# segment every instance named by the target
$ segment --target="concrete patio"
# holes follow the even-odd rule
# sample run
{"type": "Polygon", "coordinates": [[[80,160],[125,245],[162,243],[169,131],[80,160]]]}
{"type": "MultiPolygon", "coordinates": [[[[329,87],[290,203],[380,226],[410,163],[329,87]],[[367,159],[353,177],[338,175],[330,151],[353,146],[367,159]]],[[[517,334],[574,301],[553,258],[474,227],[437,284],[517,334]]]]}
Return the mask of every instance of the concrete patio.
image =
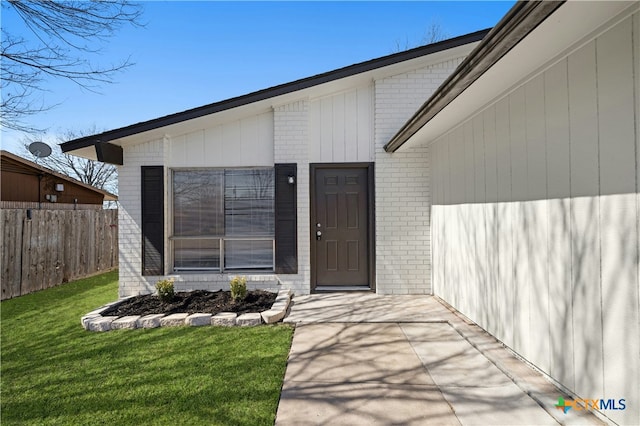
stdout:
{"type": "Polygon", "coordinates": [[[276,419],[276,425],[333,424],[357,425],[412,424],[512,425],[519,424],[602,424],[600,419],[585,411],[570,410],[567,414],[555,407],[559,396],[571,399],[549,382],[539,373],[518,359],[493,337],[431,296],[383,296],[370,293],[327,293],[295,298],[285,322],[297,323],[276,419]]]}

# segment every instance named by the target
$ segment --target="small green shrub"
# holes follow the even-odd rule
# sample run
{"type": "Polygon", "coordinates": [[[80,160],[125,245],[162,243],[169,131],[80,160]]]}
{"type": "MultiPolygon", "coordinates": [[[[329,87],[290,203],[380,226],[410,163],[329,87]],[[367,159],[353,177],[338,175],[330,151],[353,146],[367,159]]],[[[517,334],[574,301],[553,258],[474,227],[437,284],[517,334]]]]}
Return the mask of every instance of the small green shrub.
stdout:
{"type": "Polygon", "coordinates": [[[247,292],[246,283],[246,277],[235,276],[230,282],[231,297],[235,301],[244,300],[246,296],[247,292]]]}
{"type": "Polygon", "coordinates": [[[175,294],[174,285],[174,278],[161,280],[156,283],[156,287],[158,295],[161,301],[166,302],[171,302],[173,299],[175,294]]]}

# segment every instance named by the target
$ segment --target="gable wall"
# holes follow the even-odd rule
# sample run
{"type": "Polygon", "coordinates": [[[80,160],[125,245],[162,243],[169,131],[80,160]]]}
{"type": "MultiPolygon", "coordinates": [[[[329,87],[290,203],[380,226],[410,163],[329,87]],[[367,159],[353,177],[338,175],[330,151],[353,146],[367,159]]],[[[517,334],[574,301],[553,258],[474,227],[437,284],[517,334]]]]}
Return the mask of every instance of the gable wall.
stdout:
{"type": "Polygon", "coordinates": [[[371,85],[317,99],[311,100],[309,108],[310,130],[309,149],[309,155],[311,162],[373,162],[373,86],[371,85]]]}
{"type": "Polygon", "coordinates": [[[273,112],[269,112],[222,124],[183,135],[171,137],[169,167],[181,168],[196,167],[220,167],[273,166],[274,146],[274,121],[273,112]]]}
{"type": "Polygon", "coordinates": [[[248,275],[248,287],[273,289],[284,286],[302,295],[310,292],[310,236],[309,164],[324,162],[375,162],[376,184],[376,201],[377,291],[383,293],[430,294],[429,253],[429,190],[424,188],[428,178],[426,149],[419,149],[412,153],[391,155],[384,152],[383,145],[453,70],[463,56],[439,63],[410,70],[403,69],[399,75],[368,82],[361,79],[352,88],[331,93],[313,92],[317,95],[274,105],[271,110],[180,135],[168,135],[161,139],[124,147],[124,166],[120,167],[120,281],[120,296],[153,293],[155,284],[161,277],[141,277],[141,254],[140,167],[146,165],[163,165],[165,169],[165,273],[174,277],[177,290],[201,289],[216,290],[228,287],[229,274],[209,273],[193,273],[171,274],[171,168],[272,166],[276,163],[297,163],[298,221],[298,273],[290,275],[267,273],[248,275]]]}
{"type": "Polygon", "coordinates": [[[640,79],[640,13],[634,13],[594,39],[583,41],[574,51],[549,66],[431,145],[433,262],[434,293],[473,320],[561,384],[583,398],[627,399],[625,411],[608,410],[605,414],[620,423],[640,424],[640,348],[639,243],[640,79]]]}

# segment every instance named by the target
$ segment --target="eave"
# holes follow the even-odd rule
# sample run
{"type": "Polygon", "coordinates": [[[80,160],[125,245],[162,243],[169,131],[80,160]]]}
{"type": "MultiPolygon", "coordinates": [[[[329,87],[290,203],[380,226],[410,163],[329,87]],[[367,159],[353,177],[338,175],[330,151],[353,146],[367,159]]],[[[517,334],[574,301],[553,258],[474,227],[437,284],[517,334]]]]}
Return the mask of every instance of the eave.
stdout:
{"type": "Polygon", "coordinates": [[[518,1],[457,68],[451,75],[402,127],[384,147],[386,152],[395,152],[428,122],[453,101],[518,44],[564,3],[564,1],[518,1]]]}
{"type": "Polygon", "coordinates": [[[214,114],[257,103],[307,89],[324,84],[329,83],[407,61],[480,41],[490,32],[486,29],[465,35],[360,63],[321,74],[287,83],[192,109],[101,133],[72,140],[61,144],[62,151],[68,153],[73,151],[84,152],[98,144],[103,144],[143,133],[152,131],[214,114]]]}

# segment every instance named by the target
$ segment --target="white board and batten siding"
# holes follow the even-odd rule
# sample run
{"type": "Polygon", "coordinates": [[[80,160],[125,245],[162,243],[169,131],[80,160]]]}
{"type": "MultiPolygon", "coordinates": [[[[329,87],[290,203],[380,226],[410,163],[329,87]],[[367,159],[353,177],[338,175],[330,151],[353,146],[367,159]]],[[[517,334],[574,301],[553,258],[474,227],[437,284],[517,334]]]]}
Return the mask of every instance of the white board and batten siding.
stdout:
{"type": "Polygon", "coordinates": [[[312,163],[370,162],[374,160],[373,137],[373,86],[367,86],[317,99],[311,100],[309,113],[310,125],[309,158],[312,163]]]}
{"type": "MultiPolygon", "coordinates": [[[[309,110],[309,162],[369,162],[374,160],[373,139],[373,88],[369,86],[317,99],[311,100],[309,110]]],[[[175,168],[202,167],[241,167],[270,166],[274,165],[274,121],[272,111],[182,135],[172,137],[170,161],[170,167],[175,168]]]]}
{"type": "Polygon", "coordinates": [[[273,112],[266,112],[261,114],[222,124],[171,138],[169,162],[168,166],[174,168],[215,167],[254,167],[261,166],[268,167],[274,165],[274,125],[273,112]]]}
{"type": "Polygon", "coordinates": [[[640,153],[640,13],[636,12],[552,64],[431,144],[432,184],[432,224],[433,282],[435,294],[443,298],[568,389],[583,398],[627,399],[627,409],[619,411],[609,410],[604,414],[622,424],[640,424],[640,311],[639,281],[640,153]]]}

